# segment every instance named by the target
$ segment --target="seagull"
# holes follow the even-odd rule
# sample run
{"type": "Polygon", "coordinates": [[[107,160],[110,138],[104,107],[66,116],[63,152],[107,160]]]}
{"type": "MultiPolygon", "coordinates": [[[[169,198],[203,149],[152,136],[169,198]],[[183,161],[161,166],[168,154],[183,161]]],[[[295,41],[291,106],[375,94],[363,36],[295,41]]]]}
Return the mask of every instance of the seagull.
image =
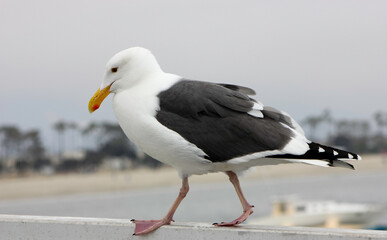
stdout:
{"type": "Polygon", "coordinates": [[[176,169],[182,179],[182,185],[178,196],[165,217],[159,220],[131,220],[136,224],[134,236],[151,232],[160,227],[171,223],[176,210],[189,191],[188,177],[192,175],[200,175],[215,172],[224,172],[229,178],[239,198],[243,208],[243,213],[233,221],[228,222],[214,223],[215,226],[234,226],[244,222],[253,211],[253,206],[245,198],[238,179],[238,175],[252,167],[266,165],[275,165],[285,163],[302,163],[326,167],[341,167],[354,169],[353,165],[344,161],[353,159],[360,160],[360,156],[354,153],[327,146],[308,140],[299,124],[287,113],[265,105],[253,98],[255,91],[246,87],[229,84],[190,80],[174,74],[166,73],[162,70],[155,57],[149,50],[141,47],[132,47],[115,54],[107,63],[102,84],[89,102],[88,108],[91,113],[98,109],[104,100],[110,93],[114,94],[112,103],[115,115],[122,129],[129,139],[141,150],[152,157],[176,169]]]}

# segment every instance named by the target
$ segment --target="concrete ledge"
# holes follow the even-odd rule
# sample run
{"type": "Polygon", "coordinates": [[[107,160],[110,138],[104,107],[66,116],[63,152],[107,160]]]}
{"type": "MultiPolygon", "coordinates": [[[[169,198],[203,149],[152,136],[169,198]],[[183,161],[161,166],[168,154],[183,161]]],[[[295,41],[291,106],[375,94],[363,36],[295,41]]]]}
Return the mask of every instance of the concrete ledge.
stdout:
{"type": "Polygon", "coordinates": [[[224,227],[214,227],[210,224],[198,223],[174,223],[168,226],[164,226],[154,232],[144,236],[132,236],[134,229],[134,225],[129,220],[97,218],[59,217],[35,216],[0,215],[0,239],[12,239],[44,240],[53,239],[58,240],[65,239],[78,240],[76,239],[88,240],[86,239],[94,240],[107,239],[111,240],[130,239],[183,239],[187,240],[208,239],[220,239],[224,240],[239,239],[248,240],[252,239],[269,240],[290,240],[309,239],[318,240],[323,239],[338,240],[349,239],[353,240],[362,239],[387,239],[387,231],[333,229],[294,227],[264,226],[255,226],[245,225],[237,227],[228,228],[224,227]]]}

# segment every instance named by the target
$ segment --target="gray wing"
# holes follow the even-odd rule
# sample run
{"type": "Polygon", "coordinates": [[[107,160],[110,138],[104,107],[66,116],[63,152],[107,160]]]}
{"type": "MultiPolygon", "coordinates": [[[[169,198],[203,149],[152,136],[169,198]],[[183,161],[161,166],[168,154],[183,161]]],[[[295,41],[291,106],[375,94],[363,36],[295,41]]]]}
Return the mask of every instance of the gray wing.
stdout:
{"type": "Polygon", "coordinates": [[[160,93],[158,96],[159,97],[162,110],[173,112],[185,117],[189,117],[198,118],[203,115],[215,117],[224,117],[238,113],[246,113],[253,109],[254,103],[250,97],[239,90],[238,86],[232,85],[227,85],[228,87],[212,83],[187,80],[182,80],[174,85],[169,89],[160,93]],[[230,89],[231,86],[236,90],[230,89]]]}
{"type": "Polygon", "coordinates": [[[206,154],[206,158],[212,161],[217,162],[226,161],[238,157],[250,154],[264,151],[282,149],[291,139],[294,133],[282,124],[290,123],[286,117],[282,117],[280,112],[269,109],[266,110],[267,118],[265,115],[265,109],[261,110],[262,116],[257,116],[254,114],[250,114],[259,104],[248,95],[256,93],[251,89],[234,85],[218,84],[203,82],[186,80],[182,80],[167,90],[162,92],[158,95],[160,102],[160,108],[156,115],[156,119],[162,124],[171,129],[177,132],[188,141],[194,144],[203,150],[206,154]]]}

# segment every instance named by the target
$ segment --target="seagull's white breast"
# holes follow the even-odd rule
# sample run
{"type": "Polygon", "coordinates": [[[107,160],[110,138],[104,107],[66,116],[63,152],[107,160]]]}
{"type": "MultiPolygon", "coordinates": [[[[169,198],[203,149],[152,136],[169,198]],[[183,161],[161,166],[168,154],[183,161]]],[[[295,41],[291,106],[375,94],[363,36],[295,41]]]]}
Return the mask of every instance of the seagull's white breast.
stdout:
{"type": "Polygon", "coordinates": [[[155,116],[159,107],[159,101],[157,94],[167,89],[182,78],[175,75],[163,73],[148,79],[143,79],[140,83],[133,87],[116,93],[113,99],[113,108],[116,116],[121,127],[130,140],[145,153],[162,162],[177,168],[181,175],[202,174],[208,172],[211,166],[210,161],[203,159],[205,153],[193,144],[190,143],[177,133],[169,129],[157,121],[155,116]]]}

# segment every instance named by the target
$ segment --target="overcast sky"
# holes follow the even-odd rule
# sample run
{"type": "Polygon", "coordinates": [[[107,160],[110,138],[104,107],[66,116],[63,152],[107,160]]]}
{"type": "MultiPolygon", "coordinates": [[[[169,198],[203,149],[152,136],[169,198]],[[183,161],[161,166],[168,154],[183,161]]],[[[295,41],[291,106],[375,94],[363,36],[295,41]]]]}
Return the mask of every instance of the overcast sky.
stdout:
{"type": "Polygon", "coordinates": [[[264,1],[188,0],[138,0],[106,1],[0,0],[0,124],[16,124],[23,129],[42,128],[45,137],[49,138],[49,127],[57,120],[62,119],[84,123],[94,120],[114,120],[110,96],[99,110],[90,116],[87,109],[88,101],[101,83],[105,64],[112,55],[119,51],[132,46],[142,46],[150,49],[156,56],[164,70],[192,79],[239,84],[255,88],[258,100],[265,104],[285,110],[298,121],[309,115],[317,114],[329,107],[335,117],[369,119],[376,110],[386,110],[387,66],[387,0],[351,0],[287,1],[270,0],[264,1]]]}

